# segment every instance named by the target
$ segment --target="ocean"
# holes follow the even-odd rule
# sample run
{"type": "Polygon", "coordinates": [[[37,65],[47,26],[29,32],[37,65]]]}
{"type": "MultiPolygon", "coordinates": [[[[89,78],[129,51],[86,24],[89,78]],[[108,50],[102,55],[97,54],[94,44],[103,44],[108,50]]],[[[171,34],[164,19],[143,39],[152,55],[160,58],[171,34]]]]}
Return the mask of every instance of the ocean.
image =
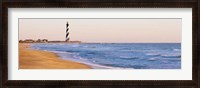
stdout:
{"type": "Polygon", "coordinates": [[[78,44],[68,43],[70,44],[59,43],[49,44],[42,43],[40,44],[30,44],[33,49],[43,50],[53,52],[55,53],[63,59],[66,60],[70,60],[88,65],[95,69],[181,69],[181,43],[84,43],[78,44]]]}

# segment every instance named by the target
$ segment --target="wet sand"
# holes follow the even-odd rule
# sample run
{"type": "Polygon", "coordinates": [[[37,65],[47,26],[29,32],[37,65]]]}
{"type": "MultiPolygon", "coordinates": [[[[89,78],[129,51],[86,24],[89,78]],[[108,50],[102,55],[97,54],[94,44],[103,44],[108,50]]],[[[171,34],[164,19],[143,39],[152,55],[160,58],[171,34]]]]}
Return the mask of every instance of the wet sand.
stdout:
{"type": "Polygon", "coordinates": [[[65,60],[59,59],[61,58],[54,53],[45,51],[31,49],[29,46],[29,44],[25,43],[19,43],[19,69],[90,69],[90,67],[84,64],[82,64],[80,63],[67,60],[65,60]]]}

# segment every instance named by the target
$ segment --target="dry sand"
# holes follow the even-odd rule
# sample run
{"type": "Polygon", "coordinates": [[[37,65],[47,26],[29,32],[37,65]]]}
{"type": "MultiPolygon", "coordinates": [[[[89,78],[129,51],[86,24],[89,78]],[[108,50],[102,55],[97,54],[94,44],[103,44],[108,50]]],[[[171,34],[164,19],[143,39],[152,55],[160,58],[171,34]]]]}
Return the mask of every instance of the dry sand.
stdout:
{"type": "Polygon", "coordinates": [[[90,67],[86,65],[80,63],[67,60],[63,60],[58,57],[55,53],[44,51],[38,50],[34,50],[29,47],[29,44],[24,43],[20,43],[19,46],[19,69],[89,69],[90,67]]]}

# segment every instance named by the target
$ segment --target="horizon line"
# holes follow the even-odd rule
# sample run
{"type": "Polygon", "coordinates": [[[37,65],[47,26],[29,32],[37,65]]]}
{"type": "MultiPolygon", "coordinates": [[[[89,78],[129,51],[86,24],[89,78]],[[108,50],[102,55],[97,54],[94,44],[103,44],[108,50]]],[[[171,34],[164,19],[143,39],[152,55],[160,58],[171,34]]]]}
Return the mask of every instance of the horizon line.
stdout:
{"type": "MultiPolygon", "coordinates": [[[[182,43],[180,42],[87,42],[79,40],[68,40],[71,41],[80,41],[82,43],[182,43]]],[[[66,40],[50,40],[46,39],[50,42],[53,41],[57,41],[60,42],[58,41],[63,42],[66,40]]],[[[18,41],[23,40],[23,41],[27,39],[18,39],[18,41]]],[[[33,39],[31,40],[36,40],[37,41],[39,39],[33,39]]],[[[43,39],[42,37],[41,39],[43,39]]],[[[45,38],[44,37],[44,39],[45,39],[45,38]]]]}

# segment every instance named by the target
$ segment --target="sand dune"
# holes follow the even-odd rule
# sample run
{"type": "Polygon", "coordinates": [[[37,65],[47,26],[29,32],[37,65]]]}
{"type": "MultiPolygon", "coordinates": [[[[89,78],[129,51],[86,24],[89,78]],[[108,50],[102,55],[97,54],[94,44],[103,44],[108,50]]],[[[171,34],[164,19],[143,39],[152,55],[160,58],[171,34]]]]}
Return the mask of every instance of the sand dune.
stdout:
{"type": "Polygon", "coordinates": [[[76,62],[65,60],[60,59],[57,55],[51,52],[36,50],[31,49],[29,46],[29,44],[24,43],[20,43],[19,46],[19,69],[89,69],[90,67],[86,65],[76,62]]]}

